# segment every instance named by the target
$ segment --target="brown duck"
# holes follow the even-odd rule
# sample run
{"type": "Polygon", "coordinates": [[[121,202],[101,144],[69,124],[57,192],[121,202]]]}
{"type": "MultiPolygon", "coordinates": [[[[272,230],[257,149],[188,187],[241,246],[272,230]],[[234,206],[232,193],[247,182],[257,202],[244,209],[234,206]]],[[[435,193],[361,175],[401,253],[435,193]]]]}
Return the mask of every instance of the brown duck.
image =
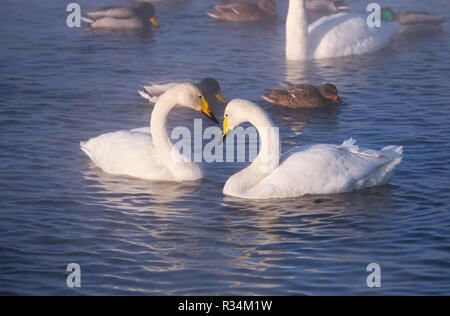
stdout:
{"type": "Polygon", "coordinates": [[[272,89],[266,89],[269,93],[266,95],[262,95],[262,98],[271,103],[289,107],[292,108],[316,108],[338,104],[342,103],[340,97],[339,99],[337,88],[332,84],[327,83],[320,86],[319,88],[312,85],[301,84],[272,89]]]}
{"type": "Polygon", "coordinates": [[[274,1],[270,0],[259,0],[255,2],[243,2],[236,0],[238,1],[228,4],[215,6],[215,12],[208,12],[207,14],[211,17],[218,20],[234,22],[250,22],[257,21],[274,18],[276,15],[276,7],[274,1]]]}

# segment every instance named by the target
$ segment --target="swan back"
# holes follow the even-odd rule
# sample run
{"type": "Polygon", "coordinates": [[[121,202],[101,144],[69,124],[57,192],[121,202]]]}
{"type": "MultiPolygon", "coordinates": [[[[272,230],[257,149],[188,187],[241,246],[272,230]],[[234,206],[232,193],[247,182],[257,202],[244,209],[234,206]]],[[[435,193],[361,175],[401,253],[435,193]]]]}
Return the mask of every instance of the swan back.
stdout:
{"type": "Polygon", "coordinates": [[[365,16],[357,14],[343,13],[333,15],[324,17],[316,21],[309,26],[308,42],[311,53],[311,57],[317,59],[343,57],[349,56],[366,54],[375,52],[386,46],[394,35],[400,30],[397,24],[389,22],[382,22],[382,27],[368,27],[365,16]]]}

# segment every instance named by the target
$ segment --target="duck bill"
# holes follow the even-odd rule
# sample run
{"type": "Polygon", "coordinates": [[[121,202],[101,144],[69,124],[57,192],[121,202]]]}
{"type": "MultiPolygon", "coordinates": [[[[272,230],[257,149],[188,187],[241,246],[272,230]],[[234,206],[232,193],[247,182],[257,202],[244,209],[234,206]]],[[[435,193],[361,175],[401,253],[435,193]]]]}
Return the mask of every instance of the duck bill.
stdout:
{"type": "Polygon", "coordinates": [[[219,100],[224,103],[227,103],[227,100],[223,97],[221,93],[220,92],[216,94],[215,97],[219,100]]]}
{"type": "Polygon", "coordinates": [[[156,27],[160,25],[159,24],[157,20],[156,21],[156,17],[153,17],[148,20],[156,27]]]}
{"type": "Polygon", "coordinates": [[[227,120],[226,116],[223,122],[223,134],[222,141],[226,141],[225,140],[230,130],[229,129],[227,121],[227,120]]]}
{"type": "Polygon", "coordinates": [[[333,101],[339,104],[343,103],[342,102],[342,101],[337,95],[334,99],[333,97],[333,101]]]}
{"type": "Polygon", "coordinates": [[[215,124],[219,125],[219,121],[216,119],[212,113],[208,103],[204,97],[202,97],[202,103],[200,112],[212,120],[215,124]]]}

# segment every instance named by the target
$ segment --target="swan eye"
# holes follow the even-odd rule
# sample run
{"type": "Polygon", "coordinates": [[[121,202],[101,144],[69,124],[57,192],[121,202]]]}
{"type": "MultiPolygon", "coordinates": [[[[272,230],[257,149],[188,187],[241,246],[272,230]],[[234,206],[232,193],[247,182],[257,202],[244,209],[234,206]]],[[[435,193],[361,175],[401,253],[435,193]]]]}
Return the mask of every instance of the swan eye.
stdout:
{"type": "Polygon", "coordinates": [[[202,99],[202,96],[200,94],[199,99],[202,99]]]}

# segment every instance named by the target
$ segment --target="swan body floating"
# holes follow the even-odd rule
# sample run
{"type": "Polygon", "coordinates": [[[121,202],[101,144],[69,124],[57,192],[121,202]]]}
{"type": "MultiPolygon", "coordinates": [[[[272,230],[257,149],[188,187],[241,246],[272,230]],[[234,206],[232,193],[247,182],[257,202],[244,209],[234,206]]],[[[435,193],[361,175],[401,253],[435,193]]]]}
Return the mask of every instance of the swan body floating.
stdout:
{"type": "Polygon", "coordinates": [[[259,0],[257,1],[234,2],[229,4],[223,5],[217,5],[214,12],[208,12],[207,14],[214,19],[219,20],[234,22],[251,22],[275,18],[276,14],[276,6],[274,0],[259,0]]]}
{"type": "Polygon", "coordinates": [[[318,108],[326,106],[336,105],[341,103],[336,86],[328,83],[317,87],[311,85],[301,84],[272,89],[266,89],[269,93],[266,95],[262,95],[262,98],[271,103],[289,107],[294,109],[299,108],[318,108]]]}
{"type": "MultiPolygon", "coordinates": [[[[138,91],[141,96],[147,100],[152,103],[156,103],[161,95],[170,89],[180,84],[176,82],[167,82],[161,83],[150,82],[143,86],[142,89],[138,91]]],[[[220,85],[216,79],[207,77],[203,79],[199,82],[195,83],[200,90],[202,94],[208,102],[211,106],[214,98],[215,98],[224,103],[228,102],[222,97],[220,85]]]]}
{"type": "Polygon", "coordinates": [[[280,156],[280,141],[277,133],[271,132],[275,126],[268,114],[256,104],[243,100],[233,100],[226,106],[223,127],[224,139],[227,134],[242,123],[249,122],[257,129],[260,135],[261,146],[260,152],[252,164],[245,169],[230,177],[224,186],[223,193],[230,196],[249,199],[289,198],[310,194],[332,194],[362,189],[388,183],[395,168],[402,161],[402,146],[388,146],[378,151],[374,150],[360,150],[353,139],[349,139],[341,145],[317,144],[298,147],[280,156]]]}
{"type": "Polygon", "coordinates": [[[157,26],[159,25],[155,17],[155,10],[152,4],[148,3],[139,3],[136,7],[132,8],[121,6],[114,6],[106,7],[97,11],[89,12],[86,13],[89,18],[83,17],[82,20],[90,25],[91,28],[96,29],[124,30],[131,29],[138,29],[152,26],[157,26]]]}
{"type": "Polygon", "coordinates": [[[306,14],[305,0],[289,0],[289,7],[286,25],[286,56],[288,60],[295,60],[299,61],[311,59],[316,59],[333,58],[372,53],[381,49],[387,45],[391,39],[399,30],[399,26],[395,23],[387,22],[382,23],[382,27],[368,27],[365,15],[346,13],[340,13],[329,16],[323,17],[308,26],[306,14]]]}
{"type": "Polygon", "coordinates": [[[184,106],[203,113],[218,124],[218,122],[211,113],[208,103],[195,85],[189,84],[182,84],[168,90],[157,102],[152,113],[150,130],[146,128],[135,129],[130,131],[121,131],[105,134],[81,143],[81,148],[94,163],[105,172],[110,174],[128,176],[148,180],[173,181],[190,181],[203,178],[204,173],[201,167],[180,153],[174,148],[166,129],[166,123],[169,112],[177,105],[184,106]]]}

